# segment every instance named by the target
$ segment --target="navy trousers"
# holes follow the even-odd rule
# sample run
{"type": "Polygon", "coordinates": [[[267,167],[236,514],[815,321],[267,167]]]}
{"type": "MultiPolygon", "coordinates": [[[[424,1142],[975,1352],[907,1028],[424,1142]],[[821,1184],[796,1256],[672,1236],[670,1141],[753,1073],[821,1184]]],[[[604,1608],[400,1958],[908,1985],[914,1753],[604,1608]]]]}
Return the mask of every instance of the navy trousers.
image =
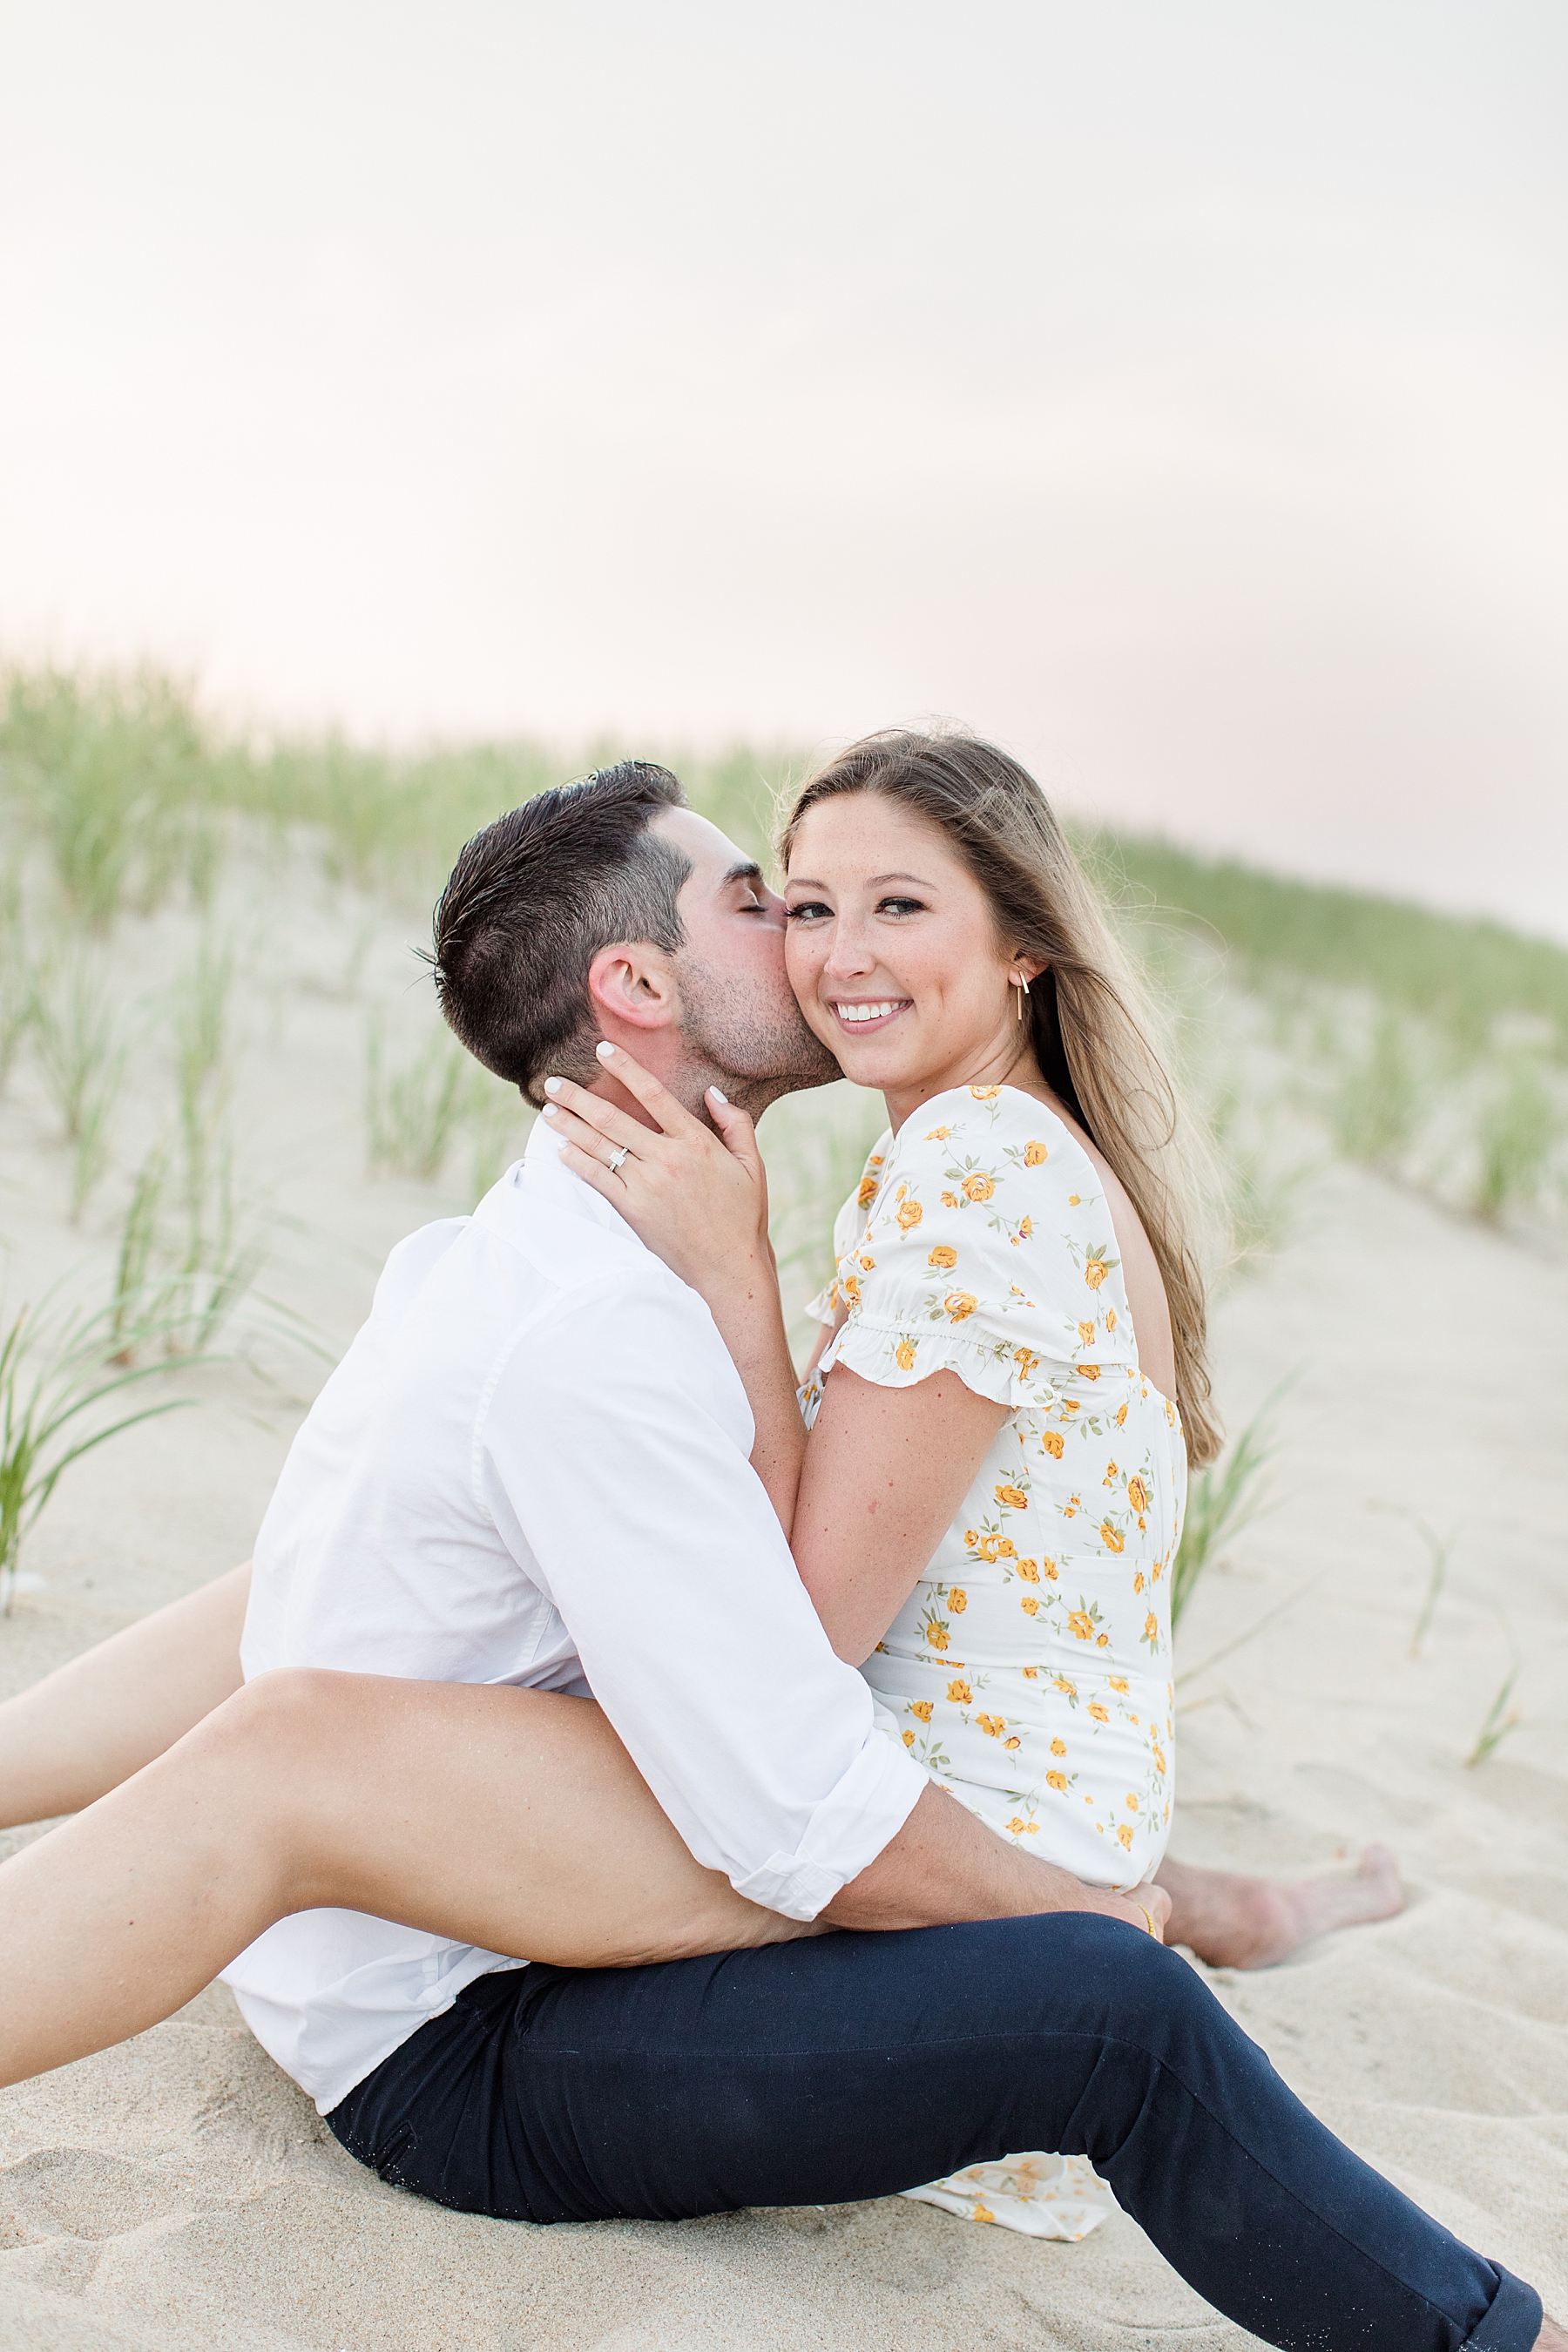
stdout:
{"type": "Polygon", "coordinates": [[[1221,2313],[1289,2352],[1529,2352],[1542,2312],[1535,2291],[1458,2241],[1335,2139],[1307,2110],[1187,1964],[1139,1931],[1090,1914],[1060,1914],[898,1933],[845,1933],[765,1948],[626,1969],[566,1970],[542,1964],[482,1978],[378,2067],[329,2117],[339,2141],[385,2179],[456,2209],[538,2222],[700,2216],[727,2210],[873,2199],[1005,2154],[1036,2148],[1086,2155],[1173,2266],[1221,2313]]]}

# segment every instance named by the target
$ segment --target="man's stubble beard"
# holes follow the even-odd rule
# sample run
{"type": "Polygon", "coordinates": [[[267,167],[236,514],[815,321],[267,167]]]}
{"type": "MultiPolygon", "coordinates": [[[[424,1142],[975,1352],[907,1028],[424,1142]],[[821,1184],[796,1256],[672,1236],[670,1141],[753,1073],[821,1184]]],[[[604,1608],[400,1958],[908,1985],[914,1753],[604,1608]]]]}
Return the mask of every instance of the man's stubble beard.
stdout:
{"type": "Polygon", "coordinates": [[[680,1000],[679,1031],[694,1074],[700,1076],[701,1088],[713,1084],[755,1119],[773,1102],[791,1093],[831,1084],[843,1075],[834,1055],[809,1028],[792,994],[761,1003],[756,991],[687,953],[676,961],[680,1000]]]}

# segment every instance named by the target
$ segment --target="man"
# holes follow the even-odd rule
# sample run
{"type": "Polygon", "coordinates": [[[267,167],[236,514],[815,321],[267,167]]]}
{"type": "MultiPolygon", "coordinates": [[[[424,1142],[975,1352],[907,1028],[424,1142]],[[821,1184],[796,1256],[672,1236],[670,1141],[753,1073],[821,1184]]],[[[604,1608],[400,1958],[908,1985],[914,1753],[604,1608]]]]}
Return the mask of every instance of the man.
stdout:
{"type": "MultiPolygon", "coordinates": [[[[549,2220],[835,2200],[910,2185],[1014,2146],[1088,2152],[1178,2269],[1224,2310],[1274,2341],[1526,2347],[1544,2338],[1533,2292],[1450,2239],[1317,2126],[1183,1963],[1149,1938],[1130,1909],[997,1841],[875,1732],[867,1688],[827,1648],[747,1456],[751,1416],[706,1308],[559,1166],[542,1124],[523,1164],[468,1220],[426,1229],[393,1254],[373,1315],[297,1438],[258,1541],[243,1654],[249,1677],[290,1665],[459,1683],[504,1682],[595,1695],[690,1852],[751,1902],[795,1920],[879,1928],[646,1967],[568,1970],[515,1961],[352,1911],[302,1910],[271,1927],[226,1972],[258,2035],[316,2097],[342,2141],[386,2177],[460,2207],[549,2220]]],[[[465,851],[437,914],[437,978],[451,1024],[483,1061],[532,1093],[550,1069],[599,1083],[595,1040],[626,1045],[693,1108],[711,1083],[749,1110],[834,1073],[803,1026],[783,975],[776,906],[753,866],[683,806],[673,777],[629,763],[503,818],[465,851]]]]}

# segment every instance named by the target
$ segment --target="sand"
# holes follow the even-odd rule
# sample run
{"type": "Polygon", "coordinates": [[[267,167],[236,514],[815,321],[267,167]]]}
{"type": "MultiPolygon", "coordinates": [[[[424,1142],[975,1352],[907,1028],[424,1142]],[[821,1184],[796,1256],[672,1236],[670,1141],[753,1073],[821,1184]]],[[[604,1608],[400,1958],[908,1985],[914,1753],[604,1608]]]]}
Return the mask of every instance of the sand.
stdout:
{"type": "MultiPolygon", "coordinates": [[[[1322,1178],[1297,1239],[1219,1307],[1218,1391],[1236,1426],[1288,1375],[1274,1506],[1208,1573],[1182,1627],[1176,1852],[1191,1859],[1288,1873],[1342,1868],[1370,1837],[1396,1847],[1410,1895],[1400,1918],[1333,1937],[1274,1971],[1211,1976],[1216,1991],[1331,2126],[1454,2229],[1568,2305],[1568,1716],[1563,1705],[1568,1451],[1568,1267],[1356,1171],[1322,1178]],[[1419,1659],[1409,1652],[1430,1569],[1415,1516],[1454,1539],[1447,1585],[1419,1659]],[[1519,1722],[1488,1762],[1463,1761],[1516,1658],[1519,1722]]],[[[346,2158],[215,1986],[175,2019],[124,2047],[0,2095],[0,2351],[141,2352],[975,2352],[990,2347],[1205,2352],[1252,2343],[1190,2293],[1124,2216],[1076,2247],[1029,2241],[900,2200],[660,2225],[537,2229],[452,2216],[384,2187],[346,2158]]],[[[108,1447],[60,1490],[26,1562],[32,1580],[0,1633],[0,1689],[14,1690],[117,1625],[241,1559],[319,1366],[277,1357],[270,1391],[238,1367],[203,1378],[207,1402],[108,1447]]],[[[294,1216],[264,1287],[309,1307],[333,1347],[353,1328],[384,1250],[399,1233],[458,1203],[436,1188],[363,1181],[353,1074],[363,1007],[299,991],[255,1027],[247,1059],[247,1133],[294,1216]]],[[[85,1247],[58,1220],[59,1169],[39,1147],[47,1118],[26,1082],[0,1109],[0,1224],[15,1247],[10,1284],[85,1247]]]]}

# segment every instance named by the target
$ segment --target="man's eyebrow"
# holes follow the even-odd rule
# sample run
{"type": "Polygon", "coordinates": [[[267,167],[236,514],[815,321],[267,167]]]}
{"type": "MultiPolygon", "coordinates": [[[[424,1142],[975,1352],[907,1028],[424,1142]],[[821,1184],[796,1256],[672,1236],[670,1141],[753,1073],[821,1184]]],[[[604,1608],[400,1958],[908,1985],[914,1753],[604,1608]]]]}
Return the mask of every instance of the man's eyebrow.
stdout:
{"type": "Polygon", "coordinates": [[[742,881],[757,882],[763,878],[761,866],[754,859],[741,859],[730,867],[721,877],[720,887],[724,888],[736,882],[742,881]]]}

